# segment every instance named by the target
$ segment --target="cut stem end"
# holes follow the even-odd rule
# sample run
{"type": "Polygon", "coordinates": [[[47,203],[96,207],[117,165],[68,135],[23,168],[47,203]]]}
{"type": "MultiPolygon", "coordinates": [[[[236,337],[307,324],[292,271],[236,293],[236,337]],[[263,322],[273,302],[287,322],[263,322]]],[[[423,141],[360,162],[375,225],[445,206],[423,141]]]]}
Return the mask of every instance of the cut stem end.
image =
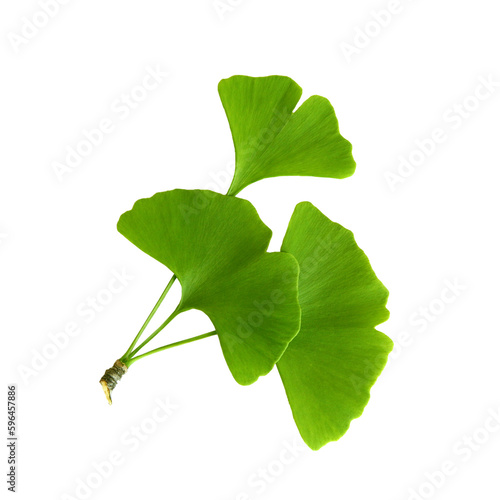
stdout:
{"type": "Polygon", "coordinates": [[[110,405],[112,404],[111,394],[113,390],[122,377],[128,370],[127,366],[120,360],[116,360],[113,366],[105,371],[105,373],[100,380],[100,383],[102,387],[107,400],[110,405]]]}

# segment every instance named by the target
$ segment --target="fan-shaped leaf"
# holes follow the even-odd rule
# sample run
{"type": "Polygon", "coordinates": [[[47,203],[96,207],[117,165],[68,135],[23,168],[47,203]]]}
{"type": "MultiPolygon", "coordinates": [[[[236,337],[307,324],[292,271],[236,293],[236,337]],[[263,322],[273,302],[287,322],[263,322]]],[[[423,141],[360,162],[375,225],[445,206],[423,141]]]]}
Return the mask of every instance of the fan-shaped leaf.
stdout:
{"type": "Polygon", "coordinates": [[[385,306],[389,293],[375,275],[366,256],[357,245],[351,232],[331,221],[310,203],[301,203],[295,208],[281,250],[293,254],[300,264],[299,299],[302,311],[301,329],[277,364],[296,423],[305,442],[313,449],[318,449],[328,442],[339,438],[348,430],[351,420],[360,416],[370,397],[370,389],[385,365],[393,344],[391,340],[373,327],[387,320],[388,312],[385,306]]]}
{"type": "Polygon", "coordinates": [[[228,194],[236,194],[250,184],[264,178],[288,175],[342,178],[352,175],[356,166],[351,153],[352,145],[340,135],[337,119],[333,108],[327,99],[319,96],[312,96],[303,103],[295,113],[292,113],[300,98],[302,90],[292,79],[283,76],[253,77],[237,75],[219,82],[219,92],[231,129],[236,155],[235,175],[228,194]]]}
{"type": "Polygon", "coordinates": [[[298,265],[293,255],[266,252],[272,232],[260,219],[255,209],[248,201],[207,191],[174,190],[157,194],[150,198],[137,201],[132,209],[122,215],[118,223],[119,232],[146,253],[165,265],[175,273],[182,286],[182,297],[178,312],[194,308],[206,313],[215,326],[226,361],[235,379],[241,384],[251,384],[260,376],[269,372],[298,331],[300,323],[300,310],[297,297],[298,265]]]}

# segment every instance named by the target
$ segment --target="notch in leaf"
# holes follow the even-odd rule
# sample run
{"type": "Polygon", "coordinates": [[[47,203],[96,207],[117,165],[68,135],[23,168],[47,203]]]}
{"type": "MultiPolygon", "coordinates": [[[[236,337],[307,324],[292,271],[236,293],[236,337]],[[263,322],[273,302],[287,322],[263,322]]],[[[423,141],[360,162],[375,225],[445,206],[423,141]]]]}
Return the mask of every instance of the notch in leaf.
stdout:
{"type": "MultiPolygon", "coordinates": [[[[121,216],[118,225],[118,231],[140,249],[172,270],[182,285],[182,297],[178,306],[167,322],[180,313],[194,308],[205,312],[214,324],[227,365],[237,382],[244,385],[251,384],[271,370],[300,328],[300,308],[298,302],[298,264],[294,257],[280,252],[267,253],[272,232],[261,220],[252,204],[246,200],[222,195],[206,190],[176,190],[157,194],[150,198],[137,201],[132,209],[121,216]]],[[[127,366],[144,343],[134,351],[120,360],[127,366]]]]}
{"type": "Polygon", "coordinates": [[[236,153],[234,178],[227,194],[235,195],[248,185],[264,178],[280,176],[312,176],[338,178],[344,178],[354,174],[355,164],[352,154],[352,146],[340,133],[337,119],[333,108],[327,99],[316,95],[309,98],[293,113],[302,93],[301,87],[290,78],[282,76],[252,77],[237,75],[220,81],[218,88],[220,97],[228,119],[236,153]]]}
{"type": "Polygon", "coordinates": [[[297,204],[283,242],[282,251],[293,254],[300,264],[299,297],[302,313],[301,329],[277,364],[297,426],[304,440],[312,449],[317,450],[330,441],[337,440],[348,430],[351,421],[361,415],[370,397],[370,389],[383,369],[393,345],[392,341],[374,327],[388,319],[389,314],[385,306],[388,298],[388,291],[375,275],[366,256],[356,243],[352,233],[340,225],[331,221],[309,202],[297,204]]]}

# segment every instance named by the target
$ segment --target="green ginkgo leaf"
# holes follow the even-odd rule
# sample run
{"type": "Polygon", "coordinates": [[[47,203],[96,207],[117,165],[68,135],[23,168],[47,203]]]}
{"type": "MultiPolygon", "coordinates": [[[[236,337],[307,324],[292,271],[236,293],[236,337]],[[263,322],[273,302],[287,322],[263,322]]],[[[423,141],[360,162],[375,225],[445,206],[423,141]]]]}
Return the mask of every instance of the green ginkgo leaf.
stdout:
{"type": "Polygon", "coordinates": [[[283,242],[282,251],[293,254],[300,266],[299,289],[299,300],[302,311],[301,329],[277,364],[295,420],[304,441],[313,449],[318,449],[330,441],[339,439],[348,429],[351,421],[361,415],[370,397],[370,390],[386,363],[393,344],[391,340],[373,327],[387,320],[389,314],[386,308],[388,293],[371,268],[368,258],[357,245],[351,232],[331,221],[310,203],[300,203],[295,209],[283,242]]]}
{"type": "Polygon", "coordinates": [[[293,256],[278,252],[266,253],[272,232],[261,220],[250,202],[204,190],[175,190],[156,194],[150,198],[137,201],[132,209],[122,215],[118,223],[118,230],[135,245],[173,271],[182,285],[182,298],[175,314],[194,308],[205,312],[214,325],[228,366],[237,382],[246,385],[255,382],[259,376],[268,374],[300,328],[300,309],[297,298],[298,276],[298,264],[293,256]]]}
{"type": "Polygon", "coordinates": [[[338,123],[333,107],[325,97],[313,96],[308,99],[293,113],[303,90],[291,79],[284,76],[252,77],[238,75],[221,81],[218,88],[221,100],[229,122],[236,153],[235,174],[228,194],[234,195],[250,184],[264,178],[280,176],[310,176],[344,178],[353,174],[355,169],[351,144],[340,135],[338,123]]]}

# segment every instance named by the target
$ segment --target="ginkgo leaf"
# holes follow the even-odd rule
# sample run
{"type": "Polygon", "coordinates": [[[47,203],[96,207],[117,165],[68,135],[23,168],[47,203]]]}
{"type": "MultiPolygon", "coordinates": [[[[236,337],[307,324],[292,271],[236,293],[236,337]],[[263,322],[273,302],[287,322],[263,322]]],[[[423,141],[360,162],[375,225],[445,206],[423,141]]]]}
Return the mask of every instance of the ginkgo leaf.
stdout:
{"type": "Polygon", "coordinates": [[[132,209],[122,215],[118,223],[118,230],[135,245],[173,271],[182,285],[182,296],[177,313],[196,308],[206,313],[215,326],[226,361],[236,381],[245,385],[253,383],[258,377],[270,371],[300,328],[300,308],[298,304],[298,264],[293,256],[278,252],[266,253],[272,232],[260,219],[254,207],[248,201],[203,190],[174,190],[157,194],[150,198],[137,201],[132,209]]]}
{"type": "Polygon", "coordinates": [[[340,135],[338,123],[333,107],[325,97],[313,96],[308,99],[293,113],[303,90],[291,79],[284,76],[252,77],[237,75],[220,81],[218,88],[220,97],[230,125],[236,154],[234,179],[227,194],[235,195],[250,184],[264,178],[280,176],[310,176],[344,178],[353,174],[355,169],[351,144],[340,135]]]}
{"type": "Polygon", "coordinates": [[[389,293],[375,275],[366,256],[356,243],[352,233],[340,225],[331,221],[310,203],[304,202],[296,206],[283,242],[282,251],[293,254],[300,266],[299,289],[299,300],[302,311],[301,329],[277,364],[297,426],[305,442],[313,449],[318,449],[330,441],[337,440],[348,430],[351,421],[361,415],[370,397],[370,389],[383,369],[393,345],[392,341],[373,327],[387,320],[389,314],[385,306],[389,293]]]}

